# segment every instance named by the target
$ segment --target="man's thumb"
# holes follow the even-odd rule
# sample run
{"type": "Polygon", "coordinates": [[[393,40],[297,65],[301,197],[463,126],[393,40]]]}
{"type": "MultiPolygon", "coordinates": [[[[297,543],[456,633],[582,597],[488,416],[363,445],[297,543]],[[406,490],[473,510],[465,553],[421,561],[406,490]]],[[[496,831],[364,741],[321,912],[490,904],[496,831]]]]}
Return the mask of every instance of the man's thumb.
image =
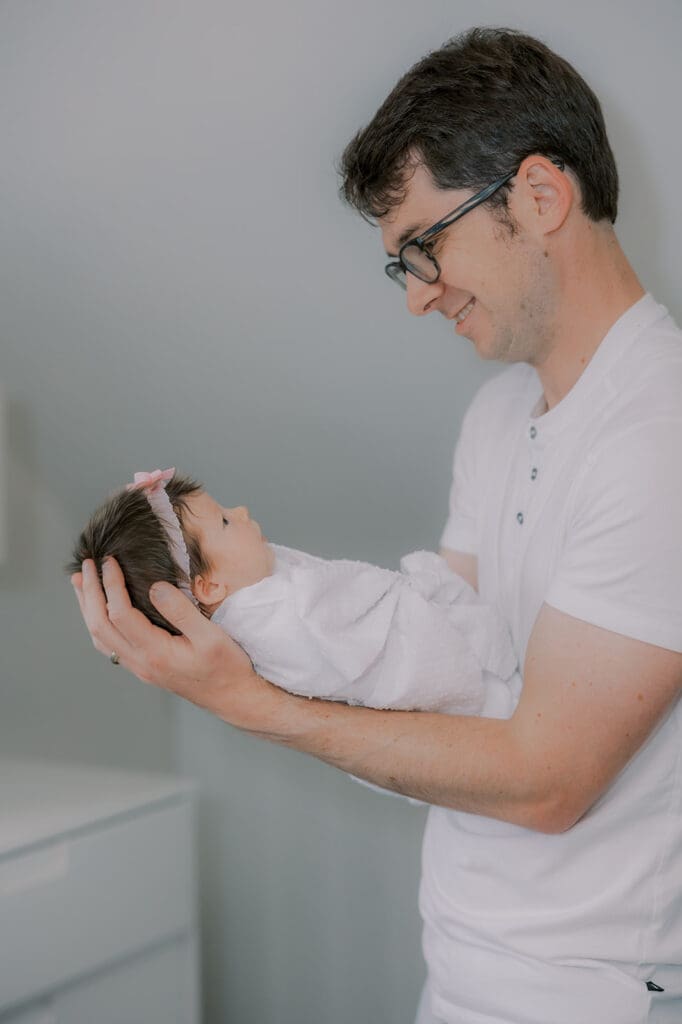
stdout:
{"type": "Polygon", "coordinates": [[[188,597],[170,583],[160,581],[153,584],[149,593],[151,602],[155,607],[167,620],[187,636],[186,626],[198,612],[188,597]]]}

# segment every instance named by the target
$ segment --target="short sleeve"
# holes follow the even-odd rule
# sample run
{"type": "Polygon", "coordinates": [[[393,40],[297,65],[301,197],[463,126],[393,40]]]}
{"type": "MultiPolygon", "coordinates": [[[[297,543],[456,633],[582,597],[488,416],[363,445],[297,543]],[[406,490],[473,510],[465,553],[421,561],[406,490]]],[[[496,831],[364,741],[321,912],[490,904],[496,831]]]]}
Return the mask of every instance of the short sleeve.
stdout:
{"type": "Polygon", "coordinates": [[[449,515],[440,541],[441,547],[472,554],[478,554],[477,513],[477,488],[476,469],[477,461],[475,445],[474,418],[473,402],[465,414],[455,449],[453,464],[453,473],[449,499],[449,515]]]}
{"type": "Polygon", "coordinates": [[[564,545],[544,601],[553,607],[596,625],[651,644],[682,653],[682,419],[662,418],[638,424],[613,439],[589,458],[574,487],[564,545]]]}

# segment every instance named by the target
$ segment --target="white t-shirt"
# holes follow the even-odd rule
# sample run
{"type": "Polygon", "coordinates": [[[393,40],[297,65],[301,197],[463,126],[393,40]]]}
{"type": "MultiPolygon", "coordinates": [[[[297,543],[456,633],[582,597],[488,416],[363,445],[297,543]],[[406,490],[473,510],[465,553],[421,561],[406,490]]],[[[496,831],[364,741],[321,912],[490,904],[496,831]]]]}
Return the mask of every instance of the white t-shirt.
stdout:
{"type": "MultiPolygon", "coordinates": [[[[584,621],[671,650],[682,652],[682,334],[663,307],[647,293],[610,329],[572,390],[549,412],[536,371],[527,364],[515,364],[481,386],[465,416],[455,454],[449,518],[441,540],[444,547],[477,555],[480,596],[497,605],[509,624],[519,665],[523,667],[528,639],[543,602],[584,621]]],[[[424,840],[420,908],[424,921],[423,945],[436,1017],[455,1024],[636,1024],[647,1021],[652,1001],[682,992],[682,709],[680,702],[599,800],[573,828],[559,835],[540,834],[511,824],[436,807],[430,808],[424,840]],[[664,974],[665,997],[651,995],[645,983],[664,974]]]]}

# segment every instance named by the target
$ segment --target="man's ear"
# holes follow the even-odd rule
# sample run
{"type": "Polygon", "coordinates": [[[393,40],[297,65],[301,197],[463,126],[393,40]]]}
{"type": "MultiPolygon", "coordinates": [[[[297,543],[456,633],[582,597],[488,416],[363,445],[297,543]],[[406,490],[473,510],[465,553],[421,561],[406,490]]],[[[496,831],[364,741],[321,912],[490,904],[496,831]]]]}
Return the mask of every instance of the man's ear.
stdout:
{"type": "Polygon", "coordinates": [[[195,596],[202,605],[210,606],[220,603],[228,596],[229,590],[226,584],[215,582],[201,575],[197,575],[193,580],[192,589],[195,596]]]}
{"type": "Polygon", "coordinates": [[[563,225],[576,199],[575,185],[569,175],[545,156],[534,154],[524,159],[520,166],[514,191],[519,208],[517,215],[522,212],[522,218],[527,227],[543,235],[556,231],[563,225]]]}

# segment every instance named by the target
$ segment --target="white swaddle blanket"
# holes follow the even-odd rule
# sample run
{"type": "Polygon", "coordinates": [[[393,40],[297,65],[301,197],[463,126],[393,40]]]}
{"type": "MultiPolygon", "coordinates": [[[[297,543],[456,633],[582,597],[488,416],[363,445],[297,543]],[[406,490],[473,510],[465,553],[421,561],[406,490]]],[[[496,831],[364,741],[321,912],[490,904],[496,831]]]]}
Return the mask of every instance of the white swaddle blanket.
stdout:
{"type": "Polygon", "coordinates": [[[373,707],[464,714],[490,714],[501,718],[511,713],[517,694],[511,680],[516,668],[516,659],[505,623],[496,608],[483,603],[476,591],[433,552],[419,551],[403,557],[397,572],[350,560],[327,560],[278,545],[271,545],[276,555],[274,574],[229,596],[211,617],[244,648],[261,676],[293,693],[373,707]]]}

